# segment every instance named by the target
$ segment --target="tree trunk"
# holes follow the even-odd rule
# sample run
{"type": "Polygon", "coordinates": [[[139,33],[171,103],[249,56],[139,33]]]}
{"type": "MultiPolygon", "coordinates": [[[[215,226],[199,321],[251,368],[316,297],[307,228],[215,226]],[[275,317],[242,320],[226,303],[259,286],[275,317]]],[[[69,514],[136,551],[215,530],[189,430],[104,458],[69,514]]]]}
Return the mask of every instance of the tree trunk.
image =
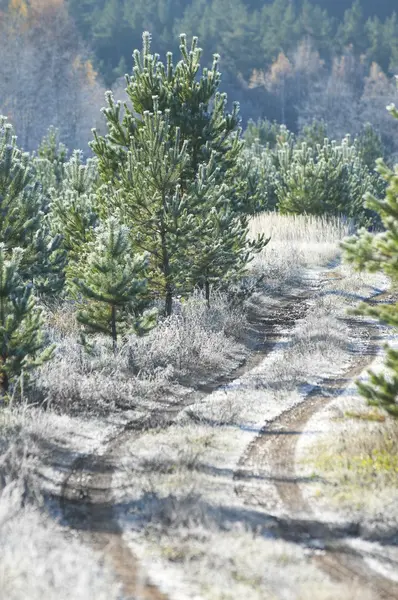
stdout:
{"type": "MultiPolygon", "coordinates": [[[[4,399],[4,398],[7,394],[9,387],[9,379],[7,373],[3,372],[4,373],[0,373],[0,398],[4,399]]],[[[1,358],[0,360],[1,364],[3,361],[1,358]]]]}
{"type": "Polygon", "coordinates": [[[115,355],[117,351],[117,341],[116,320],[116,309],[114,305],[112,305],[111,308],[111,325],[112,331],[113,347],[113,351],[115,355]]]}
{"type": "Polygon", "coordinates": [[[205,296],[208,309],[209,307],[210,309],[210,284],[208,280],[206,280],[205,285],[205,296]]]}
{"type": "Polygon", "coordinates": [[[166,316],[170,316],[172,314],[173,294],[171,289],[169,289],[166,285],[165,309],[165,312],[166,316]]]}
{"type": "Polygon", "coordinates": [[[164,225],[163,218],[161,218],[161,237],[162,259],[162,269],[166,284],[165,289],[166,293],[165,300],[165,315],[169,317],[172,313],[173,295],[173,290],[171,282],[171,275],[169,255],[167,246],[166,233],[164,225]]]}

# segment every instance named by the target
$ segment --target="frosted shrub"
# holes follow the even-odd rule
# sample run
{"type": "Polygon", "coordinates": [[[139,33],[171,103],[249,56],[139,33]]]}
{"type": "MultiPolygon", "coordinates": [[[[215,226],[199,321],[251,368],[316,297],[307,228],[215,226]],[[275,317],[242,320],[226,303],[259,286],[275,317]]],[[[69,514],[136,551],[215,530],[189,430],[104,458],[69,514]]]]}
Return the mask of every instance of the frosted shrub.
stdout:
{"type": "Polygon", "coordinates": [[[210,310],[200,293],[196,293],[187,302],[181,303],[179,311],[160,322],[148,335],[141,337],[134,335],[125,337],[118,353],[114,355],[111,341],[104,336],[95,336],[90,352],[86,352],[80,342],[73,325],[74,320],[69,308],[66,313],[70,328],[59,318],[63,313],[62,307],[58,309],[57,316],[52,319],[53,328],[49,334],[52,339],[57,339],[58,343],[53,361],[39,369],[31,398],[58,409],[76,413],[83,411],[107,412],[116,408],[132,408],[143,398],[155,399],[164,394],[188,375],[206,379],[224,368],[233,354],[243,351],[235,338],[243,334],[245,323],[243,312],[229,307],[223,296],[215,293],[210,310]],[[61,321],[61,332],[57,327],[61,321]]]}
{"type": "Polygon", "coordinates": [[[131,337],[128,343],[131,359],[135,368],[146,373],[151,373],[154,369],[172,367],[177,377],[188,373],[210,372],[222,368],[228,356],[239,348],[235,338],[244,333],[245,319],[243,313],[238,310],[231,310],[223,296],[219,295],[214,296],[210,310],[200,293],[196,293],[185,303],[181,305],[180,314],[175,314],[159,323],[158,327],[142,338],[131,337]]]}

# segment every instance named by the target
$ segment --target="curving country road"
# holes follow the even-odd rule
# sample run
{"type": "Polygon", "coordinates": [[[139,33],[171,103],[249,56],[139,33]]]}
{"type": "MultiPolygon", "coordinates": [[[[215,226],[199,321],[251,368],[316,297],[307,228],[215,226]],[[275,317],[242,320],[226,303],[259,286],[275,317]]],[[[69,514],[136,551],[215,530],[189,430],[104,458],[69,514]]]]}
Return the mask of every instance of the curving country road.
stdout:
{"type": "MultiPolygon", "coordinates": [[[[310,417],[330,400],[331,387],[337,393],[373,360],[373,351],[364,355],[355,355],[353,366],[338,378],[325,380],[300,404],[266,425],[242,457],[234,476],[235,492],[245,505],[261,505],[264,498],[262,480],[275,486],[287,516],[272,518],[272,531],[282,538],[312,547],[317,545],[322,547],[323,553],[314,553],[312,560],[334,580],[341,581],[356,579],[361,588],[373,591],[375,598],[383,600],[398,598],[398,585],[369,570],[362,557],[348,546],[345,540],[349,537],[358,536],[358,525],[354,523],[343,527],[317,521],[300,492],[300,480],[295,474],[294,458],[297,441],[310,417]]],[[[77,459],[63,482],[60,503],[64,520],[80,537],[83,541],[102,553],[106,562],[112,567],[122,585],[125,599],[164,600],[168,597],[148,579],[139,562],[123,539],[122,532],[115,516],[113,477],[123,456],[126,443],[141,432],[140,424],[130,423],[115,435],[101,455],[92,454],[77,459]]],[[[307,295],[285,298],[276,312],[265,315],[251,315],[251,339],[256,351],[248,362],[228,377],[203,387],[177,405],[161,407],[150,416],[149,423],[161,422],[166,426],[174,422],[179,412],[189,405],[252,368],[273,350],[279,339],[278,327],[282,322],[285,328],[293,327],[296,321],[305,314],[307,295]]],[[[364,323],[375,351],[378,346],[377,332],[371,325],[364,323]]]]}

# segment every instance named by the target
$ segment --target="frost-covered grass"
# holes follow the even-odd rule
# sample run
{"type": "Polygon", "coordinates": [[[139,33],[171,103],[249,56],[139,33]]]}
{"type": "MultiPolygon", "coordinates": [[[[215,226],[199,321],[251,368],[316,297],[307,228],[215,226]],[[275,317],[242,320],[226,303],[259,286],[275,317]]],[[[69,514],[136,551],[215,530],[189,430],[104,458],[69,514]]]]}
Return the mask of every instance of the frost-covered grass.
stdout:
{"type": "MultiPolygon", "coordinates": [[[[120,588],[103,566],[97,556],[77,541],[67,538],[62,528],[56,525],[43,509],[42,486],[45,469],[42,463],[51,451],[51,443],[65,451],[73,430],[77,436],[80,428],[82,435],[79,440],[87,439],[87,431],[77,423],[63,417],[56,417],[28,407],[20,407],[15,409],[3,408],[0,413],[0,598],[10,600],[85,600],[120,600],[120,588]]],[[[70,448],[69,461],[73,460],[75,448],[70,448]]],[[[86,451],[84,444],[79,449],[86,451]]]]}
{"type": "MultiPolygon", "coordinates": [[[[398,486],[398,422],[381,410],[369,406],[359,394],[354,382],[349,382],[349,387],[323,410],[314,415],[307,426],[308,432],[316,431],[317,435],[302,436],[298,448],[298,470],[303,477],[313,475],[315,483],[303,488],[314,508],[322,518],[341,519],[360,523],[364,533],[375,532],[387,536],[395,531],[398,523],[398,513],[395,500],[398,486]]],[[[352,273],[349,267],[343,265],[333,271],[341,293],[340,301],[343,308],[357,305],[366,288],[368,295],[378,293],[384,287],[388,290],[389,282],[380,275],[371,276],[359,273],[352,273]]],[[[376,344],[380,349],[386,341],[396,346],[397,340],[396,332],[390,328],[378,325],[376,344]]],[[[371,367],[374,371],[383,370],[384,354],[382,350],[373,360],[371,367]]],[[[366,368],[360,378],[365,381],[368,377],[366,368]]],[[[329,287],[336,285],[331,279],[329,287]]]]}
{"type": "MultiPolygon", "coordinates": [[[[311,420],[307,427],[318,432],[317,436],[304,437],[299,449],[298,466],[301,474],[312,474],[315,482],[306,491],[313,507],[320,513],[330,514],[332,518],[340,518],[355,522],[360,522],[363,534],[373,536],[387,536],[395,534],[398,522],[398,512],[396,501],[398,482],[398,422],[383,411],[369,406],[359,394],[353,385],[344,396],[337,398],[311,420]]],[[[382,360],[380,355],[375,362],[375,369],[382,369],[382,360]]],[[[362,376],[366,378],[366,371],[362,376]]]]}
{"type": "Polygon", "coordinates": [[[263,233],[271,239],[263,252],[256,256],[252,266],[255,273],[266,273],[265,283],[267,287],[273,289],[279,289],[300,279],[305,268],[316,267],[329,264],[339,256],[339,242],[353,230],[351,224],[338,218],[330,218],[300,215],[282,215],[275,212],[261,214],[251,220],[250,227],[252,236],[263,233]]]}
{"type": "Polygon", "coordinates": [[[69,304],[61,305],[48,312],[49,338],[57,344],[55,358],[37,371],[34,391],[38,401],[62,411],[68,411],[76,414],[84,412],[107,412],[120,408],[134,408],[142,403],[181,394],[182,389],[222,374],[236,367],[249,353],[240,342],[245,330],[246,319],[243,311],[229,306],[226,299],[220,294],[213,294],[211,308],[208,309],[202,295],[198,293],[189,298],[184,304],[177,303],[175,314],[168,318],[160,320],[159,325],[144,337],[130,336],[121,342],[117,356],[113,354],[111,340],[101,336],[94,338],[92,351],[88,354],[80,343],[78,327],[73,309],[69,304]]]}
{"type": "Polygon", "coordinates": [[[0,598],[11,600],[102,600],[116,600],[120,598],[120,590],[118,585],[93,553],[77,541],[66,539],[63,531],[34,507],[20,507],[20,494],[18,486],[9,485],[0,494],[0,544],[1,548],[0,569],[0,598]]]}
{"type": "MultiPolygon", "coordinates": [[[[366,592],[350,581],[336,586],[309,561],[304,548],[274,536],[271,515],[285,515],[285,508],[273,483],[273,467],[263,455],[260,464],[246,465],[251,476],[244,483],[244,496],[240,490],[242,483],[234,477],[239,461],[264,424],[303,401],[310,385],[319,382],[321,377],[337,375],[351,364],[353,350],[366,349],[368,341],[344,320],[346,307],[356,305],[357,296],[369,297],[382,280],[338,272],[319,274],[324,280],[320,288],[315,287],[305,313],[290,332],[286,332],[279,346],[257,367],[232,384],[214,392],[181,412],[176,423],[164,430],[152,430],[135,437],[126,448],[125,473],[116,476],[115,485],[125,493],[119,498],[125,502],[128,510],[119,514],[129,542],[142,558],[152,577],[183,591],[176,598],[218,598],[259,600],[265,598],[291,599],[366,598],[366,592]],[[352,282],[343,280],[347,275],[352,282]]],[[[268,299],[268,310],[275,310],[278,299],[268,299]]],[[[279,328],[284,331],[283,318],[279,328]]]]}
{"type": "MultiPolygon", "coordinates": [[[[117,409],[136,408],[161,398],[180,397],[184,390],[232,371],[248,354],[249,350],[243,343],[246,326],[245,305],[240,308],[233,307],[226,297],[214,291],[210,311],[200,293],[193,294],[189,299],[175,302],[175,315],[167,319],[161,319],[158,326],[148,335],[141,338],[130,336],[121,342],[117,356],[113,355],[110,340],[100,336],[94,340],[93,351],[89,356],[80,344],[79,328],[73,303],[66,302],[47,309],[48,337],[57,344],[55,358],[38,370],[33,398],[37,402],[76,414],[83,412],[108,412],[117,409]]],[[[267,213],[254,218],[251,223],[252,234],[261,232],[273,238],[263,253],[252,263],[251,272],[254,277],[263,276],[261,293],[274,292],[302,281],[306,267],[328,263],[337,256],[339,243],[350,227],[339,220],[310,217],[282,216],[275,213],[267,213]]]]}
{"type": "MultiPolygon", "coordinates": [[[[346,307],[355,304],[358,296],[372,294],[374,282],[340,268],[322,288],[322,293],[308,302],[307,313],[285,337],[277,350],[252,372],[183,410],[174,424],[135,434],[127,449],[123,472],[115,476],[115,488],[124,490],[129,512],[120,516],[129,539],[153,578],[164,575],[170,582],[170,597],[178,599],[177,578],[186,579],[189,591],[181,596],[185,600],[198,590],[198,597],[258,600],[266,598],[307,599],[356,598],[356,586],[334,586],[314,567],[309,565],[303,549],[282,540],[266,539],[260,534],[269,513],[280,511],[280,500],[269,481],[259,485],[265,507],[245,505],[234,489],[233,473],[242,455],[263,424],[303,400],[303,387],[315,382],[322,373],[334,372],[349,362],[352,345],[360,342],[341,318],[346,307]]],[[[129,336],[114,357],[110,341],[99,335],[94,341],[92,354],[86,354],[79,341],[79,328],[72,303],[46,309],[48,338],[58,344],[54,360],[39,368],[30,399],[51,409],[3,410],[0,421],[0,452],[8,458],[0,465],[5,487],[22,478],[24,491],[57,486],[56,469],[50,465],[62,456],[61,471],[67,471],[75,454],[94,452],[104,431],[92,415],[111,414],[117,409],[129,409],[129,419],[135,410],[142,420],[149,412],[192,392],[192,388],[232,371],[248,354],[245,308],[233,308],[223,295],[214,294],[210,311],[199,294],[176,305],[176,313],[143,338],[129,336]]],[[[88,551],[62,537],[62,531],[37,510],[37,500],[33,496],[34,505],[7,513],[18,502],[4,500],[8,518],[1,522],[3,501],[0,497],[0,544],[10,549],[0,560],[0,596],[17,600],[42,598],[111,599],[118,597],[114,584],[88,551]],[[14,595],[9,593],[11,563],[16,562],[14,595]],[[31,578],[44,573],[36,585],[31,578]],[[74,595],[64,595],[69,584],[74,595]],[[59,564],[67,564],[60,573],[59,564]],[[30,585],[33,594],[25,594],[30,585]]],[[[278,310],[278,291],[293,285],[307,293],[306,269],[329,263],[338,256],[338,243],[349,229],[344,223],[313,218],[283,217],[273,214],[254,218],[251,229],[273,236],[268,248],[253,262],[253,275],[265,275],[263,288],[254,299],[264,312],[278,310]]]]}

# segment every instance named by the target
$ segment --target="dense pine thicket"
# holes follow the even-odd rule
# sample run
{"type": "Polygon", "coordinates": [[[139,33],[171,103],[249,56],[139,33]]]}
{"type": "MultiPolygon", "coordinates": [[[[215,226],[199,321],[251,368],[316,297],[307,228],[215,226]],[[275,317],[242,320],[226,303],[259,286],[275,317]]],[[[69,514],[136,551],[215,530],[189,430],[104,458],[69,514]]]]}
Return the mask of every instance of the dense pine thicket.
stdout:
{"type": "Polygon", "coordinates": [[[84,160],[83,153],[75,149],[70,156],[52,127],[35,153],[21,152],[11,126],[4,117],[0,122],[0,175],[2,219],[0,225],[0,388],[3,395],[27,382],[25,374],[51,357],[54,349],[43,334],[44,318],[36,299],[49,303],[59,299],[73,304],[81,330],[81,343],[90,351],[92,335],[101,334],[111,338],[115,354],[127,335],[143,336],[155,326],[159,318],[171,316],[176,295],[184,301],[195,289],[202,289],[208,308],[211,304],[211,289],[228,289],[232,301],[248,271],[249,262],[269,243],[263,236],[249,239],[249,215],[265,210],[322,215],[342,215],[358,223],[375,224],[374,213],[363,206],[364,194],[380,195],[383,191],[382,181],[372,168],[372,157],[380,151],[380,139],[369,125],[357,139],[346,137],[338,143],[325,138],[324,124],[315,122],[297,136],[282,125],[265,121],[251,122],[242,139],[238,104],[228,113],[226,94],[220,92],[221,75],[216,54],[210,67],[203,68],[197,37],[189,44],[185,35],[180,36],[180,59],[176,64],[169,52],[164,63],[152,50],[150,34],[143,34],[143,49],[134,51],[134,68],[126,80],[128,101],[123,106],[109,91],[104,112],[106,132],[93,131],[91,147],[95,157],[84,160]]]}
{"type": "MultiPolygon", "coordinates": [[[[175,296],[184,299],[199,287],[210,307],[212,290],[240,284],[255,253],[261,251],[269,240],[249,238],[249,215],[272,209],[287,214],[339,215],[373,228],[382,222],[388,231],[376,253],[393,243],[388,205],[395,192],[387,166],[374,171],[375,159],[398,151],[397,135],[380,106],[392,101],[397,88],[387,74],[394,70],[398,56],[396,15],[382,22],[376,17],[367,19],[358,0],[339,22],[315,5],[278,0],[260,7],[229,2],[192,2],[183,10],[177,1],[165,7],[153,1],[140,8],[119,2],[67,4],[60,0],[12,0],[4,9],[1,27],[18,55],[17,36],[21,35],[30,44],[15,78],[12,68],[3,61],[4,106],[28,148],[46,123],[35,121],[35,69],[50,67],[51,105],[46,106],[49,118],[59,129],[51,128],[34,152],[23,152],[5,116],[0,121],[0,199],[2,215],[0,230],[0,391],[3,396],[28,383],[27,373],[52,357],[54,349],[43,333],[44,317],[40,304],[58,299],[73,303],[81,330],[81,342],[89,352],[91,335],[101,334],[111,338],[115,354],[126,335],[142,336],[156,326],[158,319],[172,315],[175,296]],[[106,94],[107,104],[101,121],[92,111],[99,92],[98,77],[87,49],[74,39],[77,25],[91,42],[97,66],[110,81],[125,69],[124,54],[134,38],[133,12],[137,31],[149,16],[160,54],[152,54],[150,34],[146,32],[133,56],[133,68],[124,85],[124,104],[117,100],[121,88],[106,94]],[[255,94],[275,119],[249,119],[243,138],[238,102],[229,105],[220,74],[218,49],[224,50],[224,87],[255,94]],[[203,34],[206,51],[201,50],[196,37],[179,36],[178,63],[166,49],[174,27],[189,29],[193,22],[203,34]],[[88,129],[79,137],[91,114],[94,137],[87,147],[88,129]],[[81,145],[72,154],[60,139],[81,145]],[[111,51],[105,50],[112,36],[119,41],[111,51]],[[58,28],[55,47],[50,50],[53,30],[58,28]],[[211,62],[206,69],[201,66],[202,58],[211,62]],[[387,186],[387,201],[380,201],[387,186]],[[172,19],[174,9],[181,19],[172,19]],[[365,205],[364,196],[374,199],[365,205]],[[86,158],[88,146],[93,158],[86,158]]],[[[352,242],[348,252],[370,255],[370,237],[364,244],[352,242]]]]}
{"type": "Polygon", "coordinates": [[[135,67],[126,84],[132,107],[115,102],[111,93],[107,95],[108,105],[104,110],[108,131],[104,136],[95,131],[91,145],[96,157],[84,162],[81,151],[74,151],[69,159],[53,128],[33,156],[18,149],[12,127],[4,117],[0,122],[0,205],[2,216],[0,223],[0,392],[3,396],[20,384],[22,375],[51,357],[53,349],[42,333],[44,323],[42,311],[36,306],[36,297],[51,303],[56,299],[72,302],[81,326],[83,344],[89,349],[91,335],[100,333],[112,339],[114,352],[118,351],[118,340],[129,334],[143,335],[156,325],[158,315],[171,316],[175,294],[185,298],[197,288],[203,289],[209,307],[211,286],[220,287],[243,277],[255,253],[261,251],[268,241],[261,236],[254,240],[249,238],[247,203],[249,190],[242,171],[243,149],[237,104],[230,114],[226,109],[227,97],[219,91],[220,75],[216,57],[211,68],[201,68],[201,53],[195,37],[189,47],[183,35],[180,40],[181,61],[174,65],[170,53],[165,64],[151,52],[149,33],[143,35],[143,50],[134,52],[135,67]]]}
{"type": "Polygon", "coordinates": [[[246,144],[245,155],[250,192],[246,205],[247,210],[253,213],[264,211],[277,210],[285,214],[340,215],[351,218],[356,222],[373,226],[377,224],[377,215],[364,206],[364,194],[370,193],[380,196],[384,190],[383,180],[374,170],[375,160],[381,155],[380,140],[371,127],[367,126],[359,136],[353,140],[346,136],[338,142],[329,140],[326,136],[325,126],[320,122],[313,122],[312,126],[305,128],[300,136],[295,135],[284,126],[266,121],[250,121],[245,133],[246,144]]]}

